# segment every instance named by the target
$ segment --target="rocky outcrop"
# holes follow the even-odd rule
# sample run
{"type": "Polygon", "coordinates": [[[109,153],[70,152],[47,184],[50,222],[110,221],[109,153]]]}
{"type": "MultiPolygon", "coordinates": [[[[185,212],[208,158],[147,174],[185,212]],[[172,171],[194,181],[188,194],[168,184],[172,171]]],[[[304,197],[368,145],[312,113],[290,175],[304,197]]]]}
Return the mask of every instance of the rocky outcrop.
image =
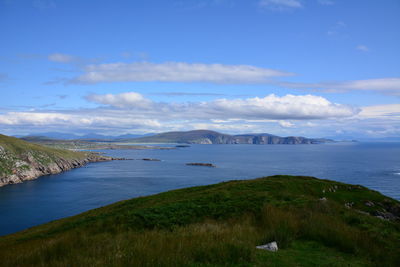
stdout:
{"type": "Polygon", "coordinates": [[[291,136],[287,137],[283,137],[267,134],[249,134],[247,135],[234,135],[229,141],[230,144],[318,144],[322,143],[333,142],[332,140],[324,139],[314,139],[302,137],[291,136]]]}
{"type": "Polygon", "coordinates": [[[268,243],[264,245],[256,246],[257,249],[261,249],[270,251],[274,252],[278,251],[278,246],[276,241],[274,241],[269,243],[268,243]]]}
{"type": "Polygon", "coordinates": [[[27,180],[32,180],[44,175],[57,174],[71,169],[80,167],[92,162],[98,162],[114,160],[121,160],[117,158],[108,157],[93,153],[87,153],[85,157],[73,159],[57,158],[50,158],[46,155],[42,155],[32,152],[23,155],[17,158],[15,156],[1,148],[0,151],[0,160],[4,161],[8,161],[10,168],[0,173],[0,186],[11,184],[21,183],[27,180]]]}

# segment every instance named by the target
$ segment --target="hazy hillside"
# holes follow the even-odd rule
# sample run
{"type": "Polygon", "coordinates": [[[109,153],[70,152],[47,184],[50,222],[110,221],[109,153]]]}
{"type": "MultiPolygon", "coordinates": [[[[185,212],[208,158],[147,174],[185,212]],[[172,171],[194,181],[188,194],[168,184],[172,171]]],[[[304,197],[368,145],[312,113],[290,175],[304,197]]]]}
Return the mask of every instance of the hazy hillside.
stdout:
{"type": "Polygon", "coordinates": [[[143,143],[177,143],[200,144],[316,144],[320,143],[333,142],[333,140],[325,139],[313,139],[302,137],[281,137],[265,133],[261,134],[229,135],[207,130],[193,130],[195,131],[179,132],[169,132],[158,134],[152,136],[130,139],[124,139],[124,141],[143,143]]]}
{"type": "Polygon", "coordinates": [[[27,135],[22,135],[14,136],[23,139],[34,139],[41,138],[45,139],[68,140],[114,140],[130,138],[135,138],[142,137],[150,135],[154,135],[150,133],[148,134],[127,134],[115,136],[105,135],[93,133],[90,133],[82,135],[68,133],[54,132],[44,132],[40,133],[36,133],[27,135]]]}
{"type": "Polygon", "coordinates": [[[133,142],[144,143],[148,142],[149,143],[191,143],[206,144],[210,144],[225,143],[229,141],[231,137],[230,135],[222,134],[214,131],[204,130],[194,130],[196,131],[178,132],[170,132],[162,133],[151,136],[131,139],[125,139],[133,142]]]}
{"type": "Polygon", "coordinates": [[[31,180],[43,175],[57,173],[84,165],[89,162],[94,162],[99,161],[110,160],[111,158],[98,155],[93,153],[77,152],[67,150],[51,148],[27,142],[16,138],[3,135],[0,134],[0,186],[8,184],[19,183],[25,180],[31,180]]]}
{"type": "Polygon", "coordinates": [[[251,180],[233,181],[212,185],[176,190],[146,197],[140,197],[89,211],[76,216],[52,222],[11,235],[0,237],[0,261],[2,266],[400,266],[400,202],[358,185],[351,185],[308,177],[275,176],[251,180]],[[279,248],[278,253],[255,249],[256,246],[276,240],[279,248]]]}

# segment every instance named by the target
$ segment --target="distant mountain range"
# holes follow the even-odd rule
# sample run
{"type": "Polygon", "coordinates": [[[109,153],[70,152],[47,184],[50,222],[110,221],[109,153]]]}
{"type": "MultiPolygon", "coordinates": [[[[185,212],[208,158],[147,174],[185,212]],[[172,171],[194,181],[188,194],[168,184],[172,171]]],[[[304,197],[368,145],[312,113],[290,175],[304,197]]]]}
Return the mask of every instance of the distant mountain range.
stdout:
{"type": "Polygon", "coordinates": [[[143,143],[174,143],[197,144],[314,144],[329,143],[336,142],[331,139],[321,138],[309,138],[298,136],[294,136],[282,137],[266,133],[252,134],[230,135],[208,130],[195,130],[191,131],[184,131],[168,132],[156,134],[138,135],[134,135],[130,134],[117,136],[110,136],[95,134],[89,134],[82,136],[72,134],[56,133],[44,133],[22,137],[23,140],[32,142],[48,140],[49,139],[62,140],[81,140],[89,142],[120,142],[143,143]]]}
{"type": "Polygon", "coordinates": [[[167,132],[144,137],[130,139],[123,139],[122,141],[138,143],[175,143],[198,144],[313,144],[330,143],[335,141],[330,139],[318,138],[318,139],[295,136],[283,137],[278,136],[265,133],[256,134],[252,134],[230,135],[208,130],[193,130],[195,131],[177,132],[167,132]]]}

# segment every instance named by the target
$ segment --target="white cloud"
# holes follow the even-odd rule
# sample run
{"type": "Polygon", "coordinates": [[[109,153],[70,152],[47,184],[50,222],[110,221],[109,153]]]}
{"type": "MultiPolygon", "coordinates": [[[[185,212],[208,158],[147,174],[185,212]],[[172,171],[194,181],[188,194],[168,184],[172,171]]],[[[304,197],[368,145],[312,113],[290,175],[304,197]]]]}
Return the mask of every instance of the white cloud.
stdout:
{"type": "Polygon", "coordinates": [[[114,95],[110,94],[104,95],[98,95],[94,94],[87,97],[88,101],[109,105],[113,107],[135,110],[142,113],[153,114],[159,118],[167,116],[174,118],[185,119],[268,119],[284,120],[289,119],[299,120],[308,119],[319,119],[349,117],[357,114],[358,110],[348,106],[333,103],[322,97],[310,95],[297,96],[293,95],[288,95],[280,97],[273,94],[261,98],[257,97],[244,99],[219,99],[207,102],[157,103],[145,98],[137,93],[132,92],[114,95]]]}
{"type": "Polygon", "coordinates": [[[306,125],[308,127],[314,127],[318,125],[315,123],[310,122],[306,122],[305,126],[306,125]]]}
{"type": "Polygon", "coordinates": [[[0,125],[4,130],[11,129],[31,129],[65,131],[89,130],[102,132],[106,131],[118,133],[122,131],[150,132],[159,131],[204,128],[208,125],[213,129],[236,131],[242,130],[247,131],[261,129],[267,125],[276,125],[277,129],[290,128],[296,126],[288,120],[302,121],[350,117],[357,114],[358,110],[347,106],[332,103],[325,98],[309,95],[298,96],[288,95],[280,97],[275,95],[242,99],[221,99],[205,102],[181,102],[163,103],[150,100],[135,92],[119,94],[91,95],[86,97],[90,101],[104,105],[96,108],[76,110],[39,111],[7,112],[0,114],[0,125]]]}
{"type": "Polygon", "coordinates": [[[37,125],[62,124],[62,123],[69,122],[72,116],[66,114],[58,113],[36,112],[9,112],[5,114],[0,114],[0,124],[9,125],[15,125],[17,124],[22,125],[26,124],[37,125]]]}
{"type": "Polygon", "coordinates": [[[364,52],[368,52],[370,50],[367,46],[363,45],[359,45],[355,48],[358,50],[364,52]]]}
{"type": "Polygon", "coordinates": [[[292,88],[299,88],[316,89],[328,92],[336,92],[359,91],[372,91],[387,94],[400,96],[400,78],[393,77],[395,78],[381,78],[377,79],[357,80],[341,82],[321,83],[294,83],[284,82],[280,83],[279,82],[280,86],[292,88]]]}
{"type": "Polygon", "coordinates": [[[174,130],[189,130],[203,128],[216,130],[229,133],[267,132],[279,135],[301,135],[311,137],[320,137],[336,135],[334,131],[341,130],[340,136],[380,137],[389,136],[395,136],[400,134],[400,104],[379,105],[356,108],[334,103],[323,97],[312,95],[288,95],[282,96],[270,95],[262,97],[227,99],[218,99],[210,101],[188,102],[172,102],[166,103],[153,101],[135,92],[118,94],[90,95],[87,100],[100,104],[97,108],[69,110],[35,110],[18,112],[5,110],[0,113],[0,127],[4,133],[25,133],[51,131],[76,132],[94,132],[108,134],[159,132],[174,130]]]}
{"type": "Polygon", "coordinates": [[[87,96],[86,99],[92,102],[108,105],[120,108],[144,108],[149,106],[152,102],[149,100],[144,98],[141,94],[133,92],[127,92],[129,93],[115,94],[117,95],[109,94],[104,95],[92,94],[87,96]]]}
{"type": "Polygon", "coordinates": [[[96,110],[83,110],[78,112],[65,110],[67,111],[61,111],[55,112],[51,111],[47,112],[42,111],[38,112],[34,111],[28,112],[9,112],[4,114],[0,114],[0,125],[14,125],[26,127],[27,126],[36,126],[66,127],[64,128],[73,127],[105,127],[110,129],[114,128],[115,129],[127,127],[131,126],[132,127],[140,125],[152,128],[161,126],[158,121],[144,118],[136,118],[133,116],[124,116],[123,112],[111,112],[96,110]]]}
{"type": "Polygon", "coordinates": [[[361,112],[357,115],[361,118],[383,118],[400,119],[400,104],[385,104],[387,105],[382,105],[366,106],[361,109],[361,112]]]}
{"type": "Polygon", "coordinates": [[[141,62],[136,62],[132,63],[121,63],[95,64],[89,65],[84,68],[84,74],[72,80],[71,83],[88,83],[113,82],[139,82],[150,81],[173,82],[201,82],[226,84],[241,83],[265,83],[269,82],[271,78],[276,77],[293,75],[292,73],[246,65],[235,65],[190,63],[176,62],[159,63],[141,62]]]}
{"type": "Polygon", "coordinates": [[[70,55],[58,53],[53,53],[55,54],[51,54],[48,56],[48,60],[55,62],[64,63],[70,63],[75,61],[76,59],[76,57],[70,55]]]}
{"type": "Polygon", "coordinates": [[[302,5],[301,1],[297,0],[260,0],[258,5],[264,8],[267,8],[275,10],[277,9],[300,8],[302,7],[302,5]]]}
{"type": "Polygon", "coordinates": [[[289,128],[294,127],[294,124],[288,121],[286,121],[282,120],[278,122],[281,127],[285,128],[289,128]]]}
{"type": "MultiPolygon", "coordinates": [[[[358,80],[340,83],[337,84],[337,88],[345,90],[363,90],[378,91],[382,91],[395,94],[396,95],[400,95],[400,78],[380,78],[382,79],[378,79],[358,80]]],[[[332,87],[335,88],[335,86],[332,87]]]]}
{"type": "Polygon", "coordinates": [[[346,117],[356,114],[358,111],[351,107],[333,103],[322,97],[310,95],[294,96],[296,95],[288,95],[281,97],[272,94],[262,98],[257,97],[253,98],[228,100],[224,99],[214,100],[206,105],[210,110],[217,111],[222,114],[230,114],[231,118],[258,119],[300,119],[320,119],[346,117]]]}

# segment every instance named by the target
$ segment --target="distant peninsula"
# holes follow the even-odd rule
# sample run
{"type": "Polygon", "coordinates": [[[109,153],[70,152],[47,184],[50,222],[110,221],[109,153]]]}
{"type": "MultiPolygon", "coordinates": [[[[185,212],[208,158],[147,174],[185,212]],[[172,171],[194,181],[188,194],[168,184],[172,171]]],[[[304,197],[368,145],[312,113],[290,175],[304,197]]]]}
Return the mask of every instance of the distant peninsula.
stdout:
{"type": "Polygon", "coordinates": [[[192,131],[185,131],[167,132],[154,135],[136,138],[122,139],[122,141],[136,143],[174,143],[197,144],[312,144],[331,143],[335,142],[334,140],[321,138],[309,138],[298,136],[294,136],[282,137],[266,133],[252,134],[230,135],[208,130],[194,130],[192,131]]]}
{"type": "Polygon", "coordinates": [[[32,180],[44,175],[55,174],[85,165],[90,162],[96,162],[114,160],[118,158],[107,157],[96,153],[88,152],[76,152],[68,150],[52,148],[30,143],[16,138],[3,135],[0,134],[0,186],[2,186],[10,184],[21,183],[27,180],[32,180]]]}

